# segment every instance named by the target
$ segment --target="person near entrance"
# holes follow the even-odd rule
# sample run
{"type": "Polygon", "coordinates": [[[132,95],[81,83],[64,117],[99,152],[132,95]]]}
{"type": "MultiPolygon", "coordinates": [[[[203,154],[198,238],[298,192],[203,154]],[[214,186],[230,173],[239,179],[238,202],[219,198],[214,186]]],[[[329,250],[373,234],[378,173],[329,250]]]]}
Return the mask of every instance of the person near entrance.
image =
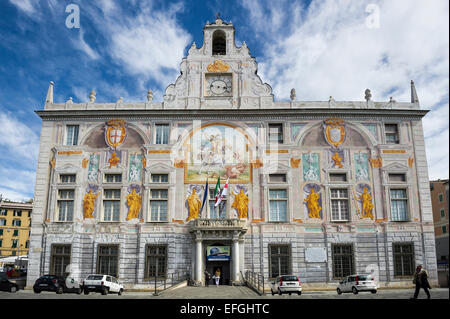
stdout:
{"type": "Polygon", "coordinates": [[[415,272],[414,277],[413,283],[416,285],[414,295],[411,299],[417,299],[420,289],[423,288],[426,294],[428,299],[430,299],[430,293],[428,289],[432,289],[428,281],[428,275],[427,270],[423,269],[422,265],[418,265],[415,272]]]}
{"type": "Polygon", "coordinates": [[[221,273],[219,268],[217,268],[215,272],[214,276],[216,287],[220,286],[219,285],[219,284],[221,273]]]}
{"type": "Polygon", "coordinates": [[[205,276],[205,286],[208,287],[209,287],[209,282],[211,278],[211,276],[205,268],[204,274],[205,276]]]}

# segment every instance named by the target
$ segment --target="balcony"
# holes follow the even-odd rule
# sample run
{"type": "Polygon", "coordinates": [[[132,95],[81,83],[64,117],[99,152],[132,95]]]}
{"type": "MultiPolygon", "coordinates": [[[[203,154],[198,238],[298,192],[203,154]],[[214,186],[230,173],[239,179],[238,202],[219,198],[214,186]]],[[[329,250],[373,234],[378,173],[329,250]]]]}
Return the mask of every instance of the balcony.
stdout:
{"type": "Polygon", "coordinates": [[[246,224],[246,220],[236,219],[192,219],[188,224],[192,230],[243,230],[246,224]]]}

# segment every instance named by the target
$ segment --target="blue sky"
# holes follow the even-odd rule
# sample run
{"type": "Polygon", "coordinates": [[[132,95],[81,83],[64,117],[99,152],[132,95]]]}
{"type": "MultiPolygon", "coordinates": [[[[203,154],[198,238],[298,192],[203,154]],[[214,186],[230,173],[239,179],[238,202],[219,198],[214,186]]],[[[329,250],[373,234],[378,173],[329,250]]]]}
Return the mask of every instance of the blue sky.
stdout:
{"type": "Polygon", "coordinates": [[[35,173],[41,121],[34,111],[42,108],[50,80],[55,82],[55,102],[64,102],[71,96],[75,102],[86,102],[91,89],[97,92],[97,102],[115,102],[122,96],[126,102],[145,101],[148,88],[153,90],[156,101],[161,101],[165,87],[174,82],[179,72],[179,64],[194,40],[199,48],[203,44],[202,31],[205,23],[214,21],[217,11],[225,21],[232,21],[236,29],[236,40],[239,46],[244,40],[259,64],[258,72],[264,81],[272,85],[276,100],[288,100],[290,88],[296,88],[298,100],[327,100],[331,94],[336,100],[364,100],[364,89],[370,88],[374,101],[388,101],[390,96],[399,101],[410,101],[410,79],[415,81],[422,108],[432,110],[423,120],[431,179],[448,178],[449,111],[449,41],[449,5],[447,0],[395,0],[377,1],[343,0],[283,1],[231,1],[215,1],[99,0],[95,1],[75,0],[1,0],[0,5],[0,126],[3,133],[0,142],[0,193],[11,200],[21,200],[33,197],[35,173]],[[67,29],[65,22],[68,15],[65,10],[71,3],[80,7],[80,28],[67,29]],[[371,13],[365,11],[370,4],[375,4],[379,10],[379,25],[375,28],[368,27],[366,22],[371,13]]]}

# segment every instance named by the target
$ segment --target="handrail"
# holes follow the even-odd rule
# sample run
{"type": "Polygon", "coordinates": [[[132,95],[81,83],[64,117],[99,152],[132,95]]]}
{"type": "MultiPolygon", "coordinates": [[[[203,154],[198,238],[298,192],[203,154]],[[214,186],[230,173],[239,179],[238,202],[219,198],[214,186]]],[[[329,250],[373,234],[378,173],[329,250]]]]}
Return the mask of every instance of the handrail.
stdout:
{"type": "Polygon", "coordinates": [[[264,276],[258,273],[248,270],[245,273],[245,281],[246,285],[254,290],[260,295],[265,295],[265,287],[264,276]]]}
{"type": "Polygon", "coordinates": [[[179,272],[172,273],[162,279],[158,279],[157,275],[153,278],[154,280],[154,291],[153,295],[157,296],[159,295],[166,290],[182,282],[183,281],[188,280],[189,276],[187,272],[185,271],[177,271],[179,272]]]}

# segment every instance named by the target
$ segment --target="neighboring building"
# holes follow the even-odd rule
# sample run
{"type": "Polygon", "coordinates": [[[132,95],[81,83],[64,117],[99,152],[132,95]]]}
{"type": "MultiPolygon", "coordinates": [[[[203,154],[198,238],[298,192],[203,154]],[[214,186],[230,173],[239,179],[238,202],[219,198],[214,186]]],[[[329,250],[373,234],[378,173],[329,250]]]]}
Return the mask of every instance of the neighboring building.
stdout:
{"type": "Polygon", "coordinates": [[[107,273],[118,276],[128,287],[145,288],[156,278],[166,278],[177,272],[188,272],[197,283],[203,282],[203,272],[206,267],[211,274],[220,267],[224,284],[240,281],[247,270],[262,274],[266,280],[287,273],[298,274],[304,286],[334,287],[345,275],[378,271],[380,286],[410,286],[416,264],[421,263],[429,272],[431,283],[437,283],[435,242],[425,146],[421,119],[429,111],[421,110],[413,82],[411,82],[411,102],[374,102],[368,89],[365,93],[365,101],[341,101],[299,102],[293,89],[290,101],[274,101],[271,87],[257,76],[257,64],[245,43],[236,48],[233,25],[218,19],[204,27],[204,45],[198,49],[194,43],[181,63],[181,73],[175,83],[168,86],[162,102],[154,102],[152,92],[148,90],[146,103],[127,103],[120,99],[115,103],[95,103],[96,93],[92,90],[89,103],[53,103],[53,82],[49,88],[44,109],[36,112],[42,119],[28,274],[28,284],[45,273],[63,274],[70,263],[75,275],[82,278],[91,273],[107,273]],[[229,179],[228,194],[216,209],[214,191],[218,176],[222,188],[229,179]],[[201,212],[206,180],[210,191],[204,208],[201,212]]]}
{"type": "Polygon", "coordinates": [[[448,287],[449,283],[449,186],[448,179],[444,180],[440,180],[430,181],[431,198],[433,210],[434,227],[436,244],[436,253],[438,268],[438,279],[440,287],[448,287]]]}
{"type": "Polygon", "coordinates": [[[31,203],[22,203],[6,201],[1,200],[0,203],[0,256],[18,256],[27,255],[29,250],[30,236],[31,225],[32,205],[31,203]]]}

